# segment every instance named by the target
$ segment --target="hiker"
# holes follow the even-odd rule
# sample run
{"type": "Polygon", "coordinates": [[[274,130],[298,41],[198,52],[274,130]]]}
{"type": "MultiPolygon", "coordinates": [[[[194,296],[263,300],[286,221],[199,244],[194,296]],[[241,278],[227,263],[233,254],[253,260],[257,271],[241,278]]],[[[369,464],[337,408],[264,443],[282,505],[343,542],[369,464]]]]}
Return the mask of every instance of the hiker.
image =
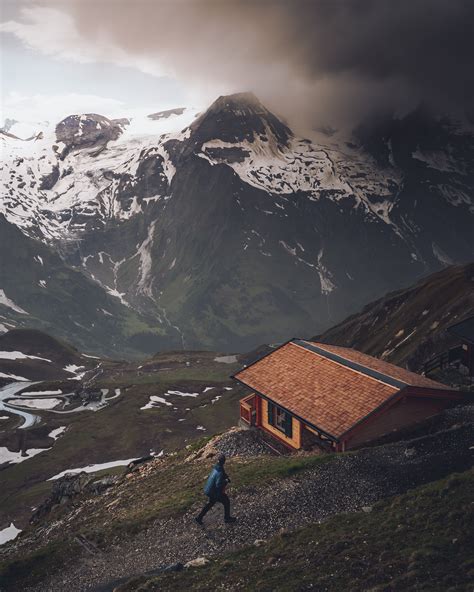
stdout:
{"type": "Polygon", "coordinates": [[[203,524],[202,520],[208,511],[214,506],[216,502],[222,503],[224,507],[224,521],[227,523],[232,523],[236,521],[236,518],[230,515],[230,501],[225,492],[225,487],[231,481],[224,469],[226,458],[224,454],[220,454],[217,463],[213,468],[204,487],[204,492],[209,498],[209,500],[195,520],[199,525],[203,524]]]}

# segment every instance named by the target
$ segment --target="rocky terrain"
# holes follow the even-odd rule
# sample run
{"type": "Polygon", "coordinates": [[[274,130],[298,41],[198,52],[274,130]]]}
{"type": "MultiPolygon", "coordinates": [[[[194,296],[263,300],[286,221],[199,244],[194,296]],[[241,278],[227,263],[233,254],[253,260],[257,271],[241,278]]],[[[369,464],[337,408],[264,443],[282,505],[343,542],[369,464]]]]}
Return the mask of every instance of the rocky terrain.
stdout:
{"type": "Polygon", "coordinates": [[[320,133],[313,138],[300,137],[249,92],[221,97],[199,115],[196,109],[180,108],[151,114],[141,128],[139,120],[110,120],[98,114],[78,114],[37,130],[28,141],[15,136],[15,122],[0,138],[4,155],[0,168],[0,183],[4,197],[0,206],[4,260],[1,267],[0,323],[4,328],[34,326],[62,338],[68,337],[83,350],[110,355],[137,355],[175,348],[246,351],[258,345],[306,333],[308,326],[320,333],[384,293],[407,286],[420,277],[451,264],[471,262],[474,253],[472,237],[473,131],[453,121],[437,119],[421,108],[401,119],[386,119],[371,127],[361,126],[349,137],[320,133]]]}
{"type": "MultiPolygon", "coordinates": [[[[22,584],[24,590],[46,591],[53,590],[113,590],[133,576],[148,572],[148,580],[163,568],[203,557],[214,560],[226,553],[252,544],[271,545],[272,537],[284,531],[286,536],[299,527],[328,520],[335,515],[354,512],[371,513],[375,503],[454,473],[468,470],[472,465],[473,407],[462,407],[444,412],[437,429],[422,436],[346,454],[334,455],[242,458],[237,456],[230,460],[227,469],[232,478],[233,510],[240,520],[230,527],[221,523],[219,507],[213,511],[202,528],[192,523],[201,501],[201,490],[211,459],[182,461],[190,451],[154,460],[131,473],[127,473],[98,496],[86,492],[71,505],[62,505],[2,550],[4,589],[9,591],[22,584]]],[[[178,573],[176,579],[167,589],[181,589],[178,573]]],[[[429,575],[417,574],[423,579],[429,579],[429,575]]],[[[296,582],[290,590],[299,589],[296,582]]]]}
{"type": "MultiPolygon", "coordinates": [[[[124,127],[130,123],[127,119],[119,120],[111,120],[98,114],[86,114],[84,115],[73,115],[68,117],[59,123],[56,128],[57,150],[60,159],[64,160],[68,153],[73,150],[94,148],[93,155],[97,156],[101,151],[106,149],[109,141],[113,141],[118,139],[122,133],[124,127]]],[[[52,189],[59,178],[59,167],[52,170],[57,171],[54,175],[56,178],[49,183],[44,189],[52,189]]]]}

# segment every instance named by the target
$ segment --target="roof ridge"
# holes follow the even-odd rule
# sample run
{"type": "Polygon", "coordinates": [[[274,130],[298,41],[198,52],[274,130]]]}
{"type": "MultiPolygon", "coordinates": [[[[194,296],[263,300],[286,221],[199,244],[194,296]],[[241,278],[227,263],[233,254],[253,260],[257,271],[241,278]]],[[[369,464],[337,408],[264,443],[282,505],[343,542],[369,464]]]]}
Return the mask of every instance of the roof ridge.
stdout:
{"type": "Polygon", "coordinates": [[[315,353],[341,365],[373,379],[384,384],[397,388],[401,390],[409,385],[409,383],[393,377],[348,359],[338,354],[336,354],[319,346],[305,340],[299,339],[294,339],[290,342],[306,350],[315,353]]]}

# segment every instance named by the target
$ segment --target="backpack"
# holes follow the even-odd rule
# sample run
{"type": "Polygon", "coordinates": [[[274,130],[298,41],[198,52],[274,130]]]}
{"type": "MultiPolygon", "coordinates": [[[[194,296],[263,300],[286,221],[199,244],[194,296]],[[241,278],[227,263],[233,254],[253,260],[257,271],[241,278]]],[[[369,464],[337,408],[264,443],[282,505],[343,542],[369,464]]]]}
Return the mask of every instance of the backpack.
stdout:
{"type": "Polygon", "coordinates": [[[222,467],[214,467],[211,472],[208,478],[204,487],[204,492],[208,497],[212,497],[218,493],[222,488],[223,482],[222,475],[222,467]]]}

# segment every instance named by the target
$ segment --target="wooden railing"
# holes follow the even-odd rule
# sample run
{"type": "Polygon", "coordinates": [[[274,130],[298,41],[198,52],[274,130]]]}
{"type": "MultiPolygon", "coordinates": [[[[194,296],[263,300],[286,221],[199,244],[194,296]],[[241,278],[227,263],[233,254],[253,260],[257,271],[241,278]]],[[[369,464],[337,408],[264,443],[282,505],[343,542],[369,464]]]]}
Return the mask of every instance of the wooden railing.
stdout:
{"type": "Polygon", "coordinates": [[[440,369],[444,369],[449,365],[458,362],[462,362],[465,353],[461,345],[450,349],[449,350],[435,356],[429,360],[424,364],[424,369],[423,374],[428,375],[435,370],[440,369]]]}
{"type": "Polygon", "coordinates": [[[250,426],[254,425],[255,405],[255,395],[252,394],[240,400],[240,419],[250,426]]]}

